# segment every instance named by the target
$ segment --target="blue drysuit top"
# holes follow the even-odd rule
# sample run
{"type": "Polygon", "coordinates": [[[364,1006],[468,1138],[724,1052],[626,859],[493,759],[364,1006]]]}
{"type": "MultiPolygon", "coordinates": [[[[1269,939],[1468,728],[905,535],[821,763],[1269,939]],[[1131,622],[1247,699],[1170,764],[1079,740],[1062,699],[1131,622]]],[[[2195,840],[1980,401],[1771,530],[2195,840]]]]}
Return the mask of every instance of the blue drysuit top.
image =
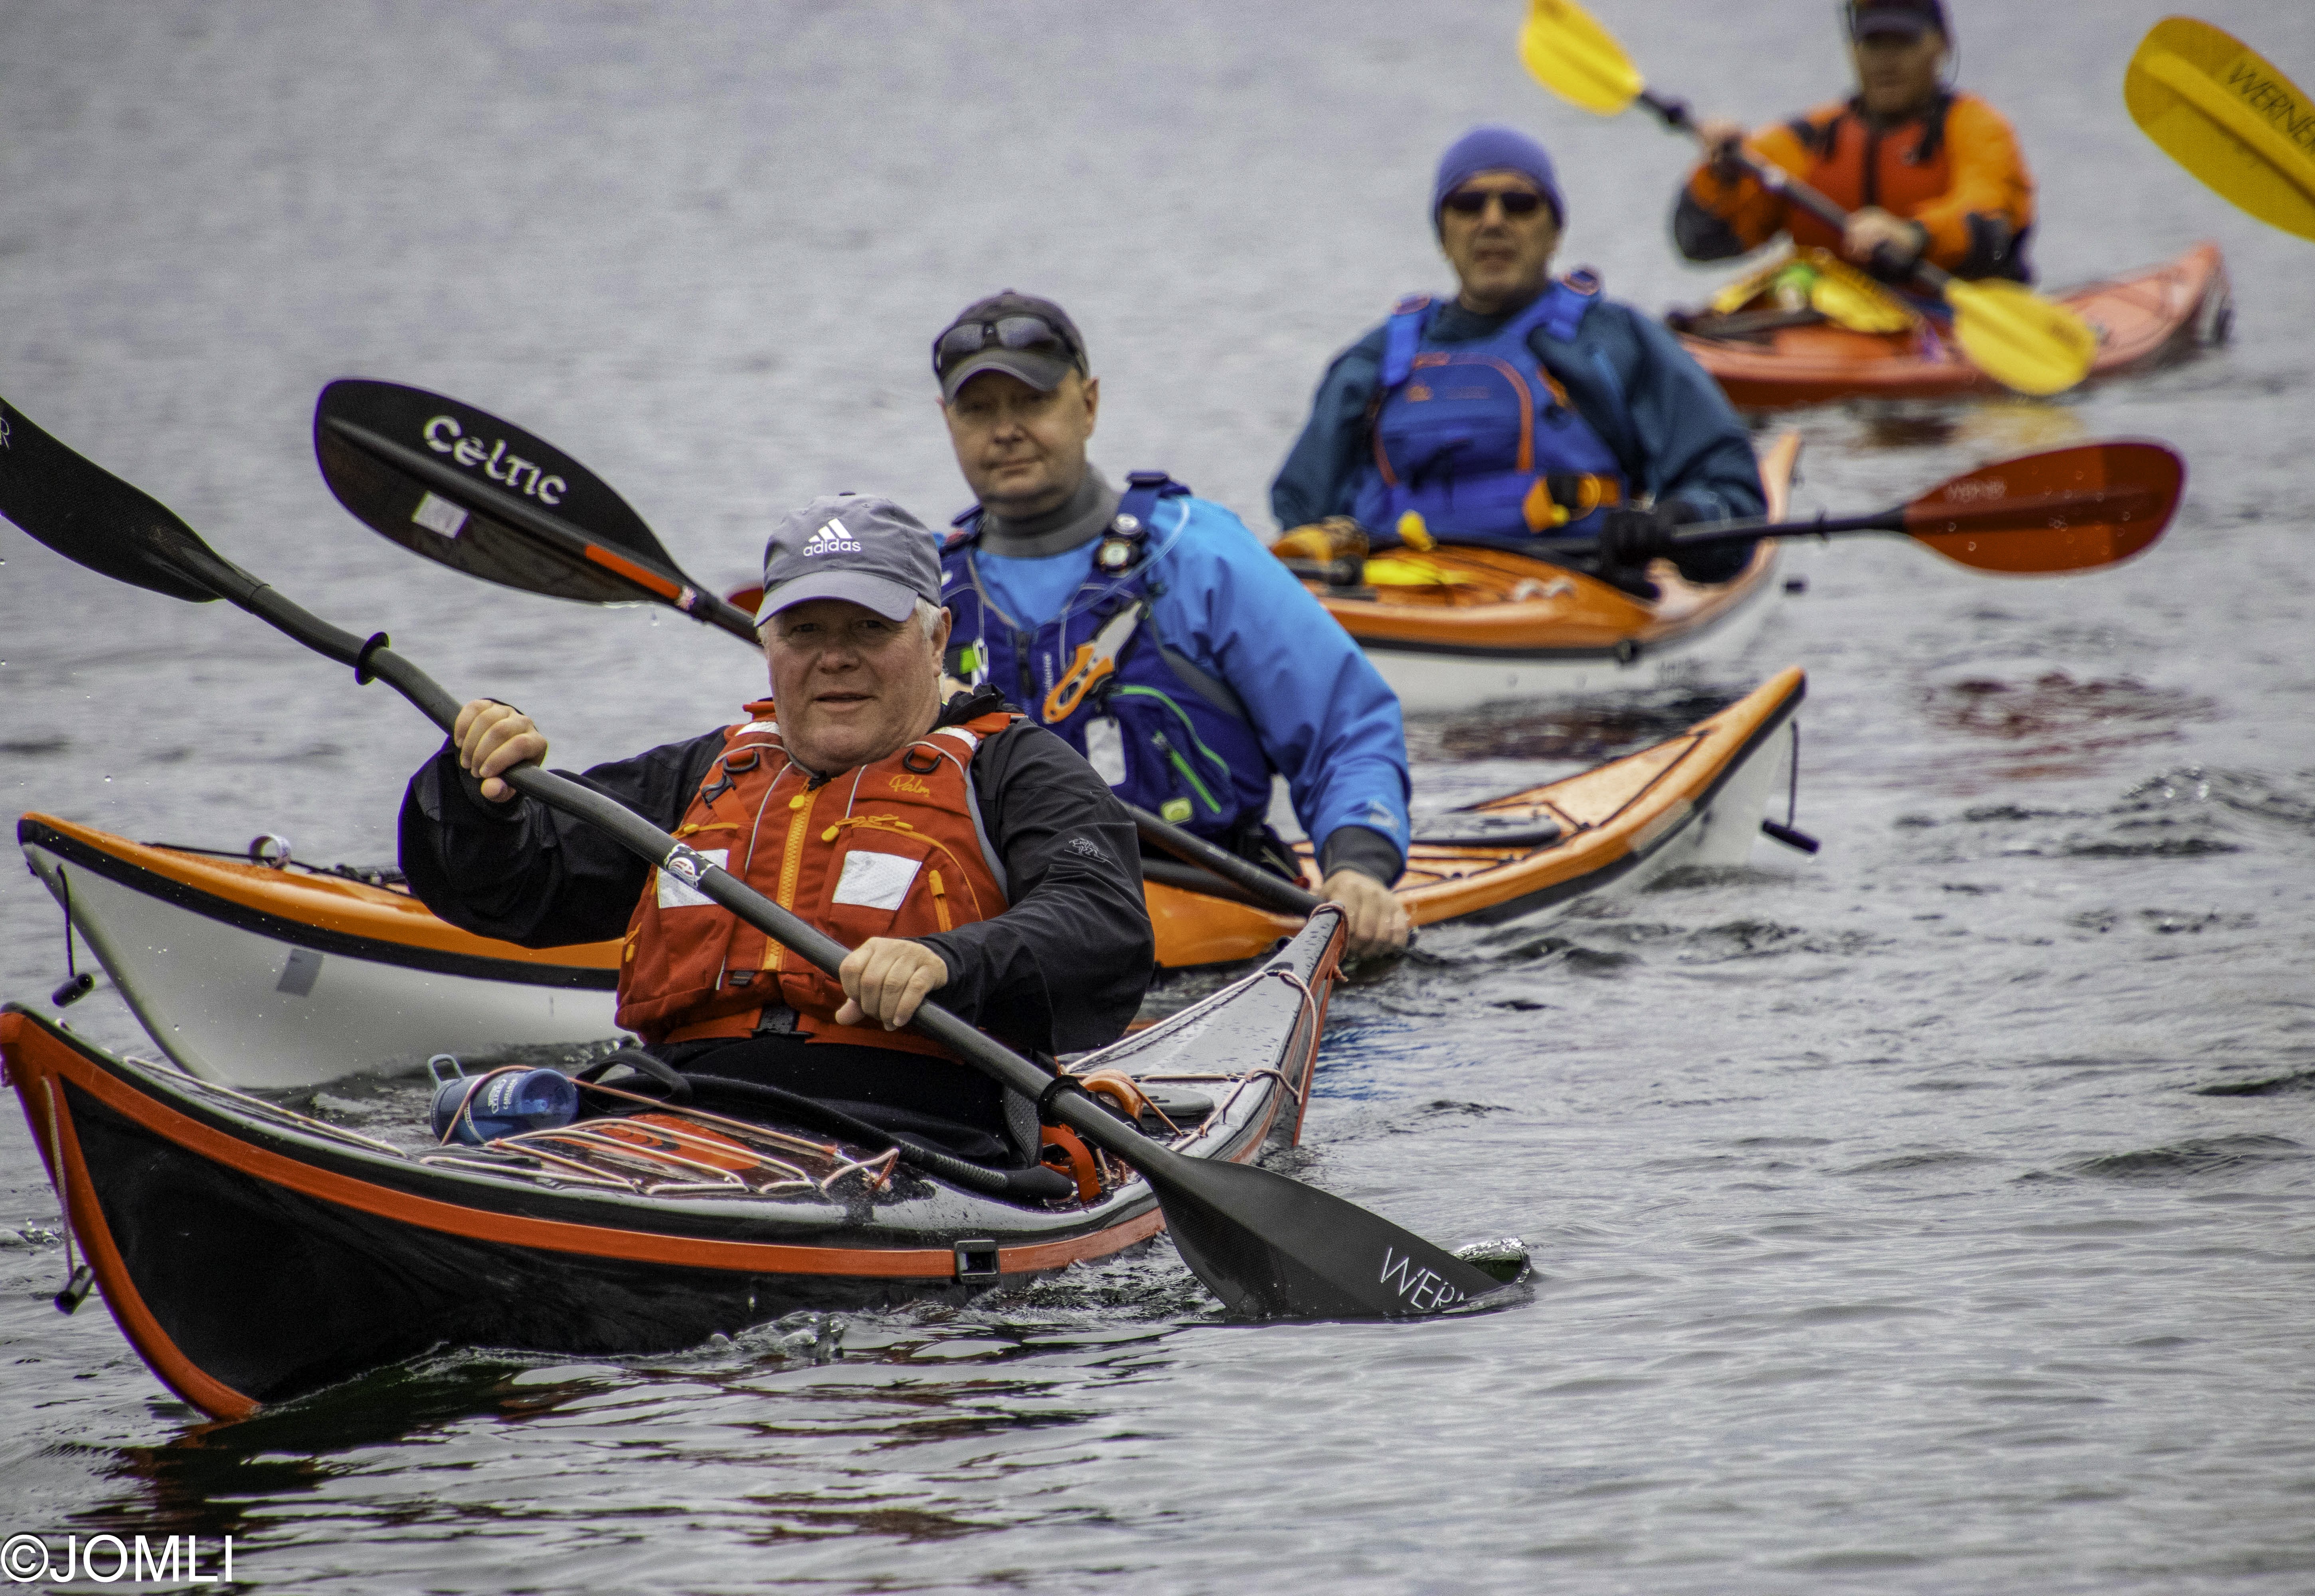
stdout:
{"type": "MultiPolygon", "coordinates": [[[[1327,866],[1355,862],[1379,874],[1379,849],[1368,839],[1335,837],[1345,826],[1374,832],[1403,863],[1408,832],[1409,777],[1400,709],[1396,696],[1344,630],[1229,510],[1202,498],[1164,498],[1154,510],[1145,569],[1150,577],[1150,623],[1162,643],[1234,693],[1272,766],[1287,779],[1295,813],[1327,866]]],[[[1028,559],[977,552],[980,578],[998,607],[1027,627],[1050,622],[1094,574],[1097,538],[1056,554],[1028,559]]]]}

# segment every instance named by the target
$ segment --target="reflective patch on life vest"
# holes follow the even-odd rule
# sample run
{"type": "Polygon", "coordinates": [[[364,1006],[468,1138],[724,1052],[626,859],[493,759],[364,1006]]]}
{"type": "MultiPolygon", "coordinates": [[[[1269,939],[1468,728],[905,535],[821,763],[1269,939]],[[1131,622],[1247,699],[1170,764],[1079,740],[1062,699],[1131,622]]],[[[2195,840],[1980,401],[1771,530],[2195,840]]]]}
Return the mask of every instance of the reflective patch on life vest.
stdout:
{"type": "MultiPolygon", "coordinates": [[[[687,907],[714,907],[712,900],[694,887],[672,875],[663,869],[657,873],[657,901],[659,909],[669,909],[687,907]]],[[[697,850],[701,857],[722,868],[727,867],[728,849],[697,850]]]]}
{"type": "Polygon", "coordinates": [[[902,904],[920,866],[921,861],[906,856],[856,849],[846,856],[839,881],[830,901],[833,905],[850,905],[885,910],[897,910],[902,904]]]}
{"type": "Polygon", "coordinates": [[[1113,788],[1123,785],[1128,778],[1122,733],[1118,722],[1112,716],[1103,715],[1089,721],[1084,727],[1087,761],[1104,782],[1113,788]]]}

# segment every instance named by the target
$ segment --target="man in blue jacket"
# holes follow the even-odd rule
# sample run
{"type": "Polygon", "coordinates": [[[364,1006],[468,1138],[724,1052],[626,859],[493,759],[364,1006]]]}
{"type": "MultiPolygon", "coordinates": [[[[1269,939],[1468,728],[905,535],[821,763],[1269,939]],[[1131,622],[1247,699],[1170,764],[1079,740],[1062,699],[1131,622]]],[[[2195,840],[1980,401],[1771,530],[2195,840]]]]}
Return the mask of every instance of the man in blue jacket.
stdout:
{"type": "Polygon", "coordinates": [[[1391,317],[1336,358],[1319,386],[1309,420],[1272,487],[1273,510],[1283,529],[1348,517],[1375,545],[1435,541],[1534,552],[1594,573],[1645,598],[1656,594],[1644,574],[1650,560],[1669,555],[1690,581],[1724,581],[1743,569],[1750,544],[1676,553],[1668,536],[1680,523],[1761,514],[1764,498],[1746,433],[1717,386],[1656,321],[1604,297],[1587,270],[1554,282],[1548,271],[1566,214],[1549,157],[1537,142],[1511,129],[1483,126],[1451,145],[1438,166],[1431,210],[1442,251],[1459,276],[1459,294],[1446,304],[1419,295],[1402,300],[1391,317]],[[1565,555],[1537,546],[1540,539],[1596,537],[1596,556],[1565,555]]]}
{"type": "Polygon", "coordinates": [[[1317,847],[1325,895],[1346,906],[1350,952],[1367,956],[1405,946],[1410,921],[1389,888],[1404,869],[1409,785],[1400,710],[1395,696],[1345,633],[1232,513],[1157,472],[1133,472],[1121,492],[1087,460],[1100,398],[1080,332],[1057,304],[1009,291],[968,306],[934,343],[934,365],[955,457],[978,503],[957,520],[944,554],[944,602],[954,617],[948,669],[968,685],[989,684],[1082,753],[1122,798],[1284,875],[1297,873],[1292,856],[1266,824],[1273,771],[1285,776],[1297,817],[1317,847]]]}

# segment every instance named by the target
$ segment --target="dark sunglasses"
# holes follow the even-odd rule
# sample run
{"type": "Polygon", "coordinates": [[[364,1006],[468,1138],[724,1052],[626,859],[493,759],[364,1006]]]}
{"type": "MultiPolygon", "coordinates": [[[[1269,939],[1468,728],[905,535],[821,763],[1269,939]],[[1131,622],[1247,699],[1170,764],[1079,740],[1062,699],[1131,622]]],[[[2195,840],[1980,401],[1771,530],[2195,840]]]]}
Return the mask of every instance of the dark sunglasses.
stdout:
{"type": "Polygon", "coordinates": [[[954,364],[993,345],[1009,350],[1042,352],[1074,361],[1078,356],[1073,342],[1065,332],[1035,315],[1016,314],[952,327],[936,341],[933,351],[936,374],[945,374],[954,364]]]}
{"type": "Polygon", "coordinates": [[[1465,189],[1451,192],[1443,202],[1444,208],[1462,215],[1477,216],[1484,212],[1491,200],[1500,201],[1506,217],[1530,217],[1546,203],[1541,195],[1529,191],[1479,191],[1465,189]]]}

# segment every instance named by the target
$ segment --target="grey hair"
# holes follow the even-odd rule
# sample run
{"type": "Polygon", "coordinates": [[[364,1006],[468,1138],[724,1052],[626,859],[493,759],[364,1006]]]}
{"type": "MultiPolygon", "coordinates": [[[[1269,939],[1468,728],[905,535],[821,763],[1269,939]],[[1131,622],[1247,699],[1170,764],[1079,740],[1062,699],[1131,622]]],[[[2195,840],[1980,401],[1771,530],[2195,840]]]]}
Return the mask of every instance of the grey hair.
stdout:
{"type": "Polygon", "coordinates": [[[930,642],[936,635],[943,611],[941,607],[920,597],[917,599],[914,609],[914,617],[926,639],[930,642]]]}

